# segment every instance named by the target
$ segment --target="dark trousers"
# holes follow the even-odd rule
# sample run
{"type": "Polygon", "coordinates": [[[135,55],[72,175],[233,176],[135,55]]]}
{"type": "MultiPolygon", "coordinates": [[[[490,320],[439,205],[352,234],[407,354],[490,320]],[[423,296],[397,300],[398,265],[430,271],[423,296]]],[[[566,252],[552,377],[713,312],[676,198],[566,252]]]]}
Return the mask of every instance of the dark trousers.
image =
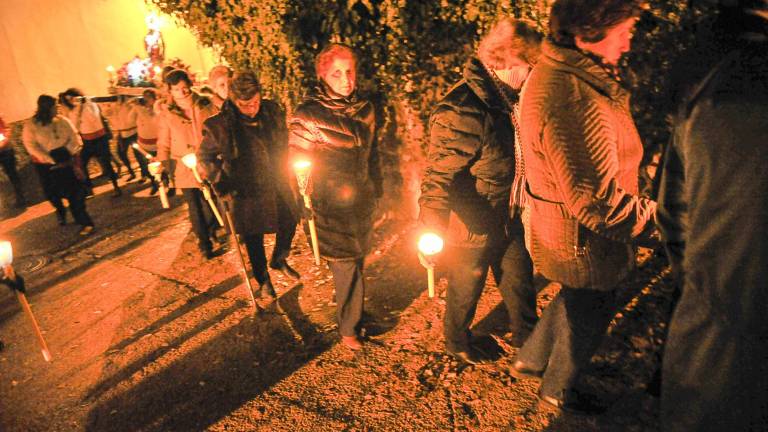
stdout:
{"type": "Polygon", "coordinates": [[[210,238],[211,230],[217,223],[208,204],[205,199],[201,190],[197,188],[182,188],[184,198],[187,203],[188,207],[189,216],[193,231],[198,239],[198,246],[203,251],[208,251],[212,250],[212,243],[210,238]]]}
{"type": "Polygon", "coordinates": [[[469,328],[475,316],[477,305],[484,287],[489,268],[491,269],[509,315],[510,330],[516,335],[525,335],[532,330],[537,320],[536,309],[536,293],[533,285],[532,262],[524,243],[523,227],[518,217],[511,222],[508,238],[504,241],[481,248],[469,248],[451,247],[447,252],[450,267],[444,324],[444,331],[446,348],[451,351],[465,351],[469,348],[470,334],[469,328]]]}
{"type": "Polygon", "coordinates": [[[352,260],[334,261],[329,261],[328,264],[332,273],[336,290],[337,316],[339,331],[342,336],[357,336],[357,327],[362,317],[364,302],[364,278],[363,271],[364,257],[352,260]]]}
{"type": "Polygon", "coordinates": [[[615,311],[615,292],[568,288],[564,285],[558,294],[545,310],[534,330],[519,352],[517,359],[525,363],[535,370],[544,371],[540,392],[542,395],[564,398],[572,388],[581,369],[588,364],[603,338],[615,311]]]}
{"type": "MultiPolygon", "coordinates": [[[[261,284],[265,283],[269,278],[265,251],[264,246],[264,234],[248,234],[241,236],[244,243],[251,263],[253,274],[257,281],[261,284]]],[[[292,242],[296,229],[296,223],[291,221],[293,223],[283,223],[278,229],[276,236],[276,240],[270,261],[270,267],[276,268],[282,266],[290,252],[292,242]]]]}
{"type": "MultiPolygon", "coordinates": [[[[130,146],[137,141],[138,136],[135,132],[132,136],[126,137],[118,136],[117,141],[117,149],[118,155],[123,164],[126,168],[129,175],[134,175],[133,172],[128,154],[128,150],[133,147],[130,146]]],[[[139,162],[139,153],[137,150],[133,149],[134,156],[141,168],[141,162],[139,162]]],[[[144,175],[144,169],[142,169],[142,175],[144,175]]]]}
{"type": "Polygon", "coordinates": [[[63,204],[62,199],[67,199],[71,213],[76,223],[83,226],[94,226],[93,222],[86,210],[86,196],[85,191],[75,176],[74,171],[71,166],[54,168],[54,165],[33,163],[39,177],[44,193],[49,202],[54,206],[60,219],[64,220],[66,209],[63,204]]]}
{"type": "Polygon", "coordinates": [[[25,201],[20,178],[17,171],[16,164],[15,155],[13,150],[8,150],[0,152],[0,166],[1,166],[13,187],[17,206],[23,205],[25,201]]]}
{"type": "Polygon", "coordinates": [[[88,164],[92,157],[96,157],[102,171],[102,175],[110,179],[114,187],[117,188],[117,176],[111,165],[111,154],[109,148],[109,139],[105,136],[92,140],[83,140],[83,148],[80,159],[83,172],[85,176],[85,183],[89,189],[93,187],[88,170],[88,164]]]}

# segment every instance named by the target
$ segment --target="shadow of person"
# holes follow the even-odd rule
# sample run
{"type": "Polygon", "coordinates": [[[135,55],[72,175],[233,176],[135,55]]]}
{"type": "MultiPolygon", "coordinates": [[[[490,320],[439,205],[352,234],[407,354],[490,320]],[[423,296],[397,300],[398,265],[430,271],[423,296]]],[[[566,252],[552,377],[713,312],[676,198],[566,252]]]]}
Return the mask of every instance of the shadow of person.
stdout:
{"type": "MultiPolygon", "coordinates": [[[[188,350],[180,347],[185,341],[224,320],[223,314],[235,314],[234,309],[245,307],[245,301],[238,301],[218,315],[200,322],[187,333],[170,342],[164,354],[169,353],[172,358],[161,362],[162,368],[150,364],[159,360],[155,355],[144,358],[144,368],[159,369],[124,391],[103,391],[110,396],[98,402],[89,412],[86,429],[90,431],[175,430],[200,430],[209,426],[279,382],[334,345],[336,340],[323,336],[303,314],[298,306],[298,297],[304,285],[297,284],[258,314],[248,313],[232,326],[188,350]],[[303,342],[297,343],[296,332],[303,342]]],[[[125,371],[121,376],[126,379],[130,376],[125,371]]],[[[117,387],[118,379],[109,384],[117,387]]]]}

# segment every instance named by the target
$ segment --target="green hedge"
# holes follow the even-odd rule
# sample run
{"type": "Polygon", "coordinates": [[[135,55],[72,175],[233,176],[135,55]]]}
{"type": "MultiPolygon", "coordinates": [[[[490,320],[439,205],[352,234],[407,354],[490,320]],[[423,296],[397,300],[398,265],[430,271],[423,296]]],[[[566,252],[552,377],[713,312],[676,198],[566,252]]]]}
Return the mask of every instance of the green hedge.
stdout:
{"type": "MultiPolygon", "coordinates": [[[[510,15],[531,19],[545,29],[550,0],[493,1],[489,0],[336,0],[146,0],[182,21],[195,32],[203,43],[216,48],[229,63],[237,67],[253,67],[259,71],[266,94],[280,100],[290,110],[315,81],[312,61],[315,53],[330,41],[348,43],[361,53],[359,86],[374,98],[382,109],[383,143],[389,170],[402,175],[406,192],[412,192],[417,185],[419,161],[423,158],[424,126],[431,107],[444,91],[459,78],[463,63],[472,52],[478,39],[499,16],[510,15]]],[[[669,134],[665,118],[668,107],[664,96],[668,85],[668,72],[674,58],[691,43],[692,26],[710,13],[706,10],[690,9],[687,0],[652,0],[649,12],[641,20],[633,42],[635,46],[626,63],[628,80],[633,89],[637,123],[648,149],[653,150],[667,140],[669,134]]]]}

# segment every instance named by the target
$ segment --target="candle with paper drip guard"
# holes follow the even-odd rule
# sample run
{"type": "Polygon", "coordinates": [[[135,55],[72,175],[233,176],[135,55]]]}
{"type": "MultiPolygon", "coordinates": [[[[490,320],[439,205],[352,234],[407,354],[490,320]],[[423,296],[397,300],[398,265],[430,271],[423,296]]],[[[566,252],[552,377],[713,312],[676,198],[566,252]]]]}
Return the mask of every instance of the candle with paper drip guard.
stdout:
{"type": "Polygon", "coordinates": [[[2,241],[0,244],[0,266],[3,270],[6,282],[10,288],[14,291],[21,306],[27,316],[30,320],[40,345],[42,354],[46,362],[50,362],[52,358],[44,338],[24,293],[23,280],[15,274],[15,271],[12,265],[13,257],[12,244],[8,241],[2,241]]]}
{"type": "MultiPolygon", "coordinates": [[[[297,181],[300,193],[303,198],[305,207],[311,211],[312,209],[312,204],[310,196],[311,192],[311,179],[310,175],[312,166],[311,161],[304,159],[294,161],[293,168],[297,178],[297,181]]],[[[315,222],[313,217],[311,215],[307,220],[309,225],[311,241],[315,263],[316,265],[320,265],[320,260],[319,247],[315,222]]]]}
{"type": "Polygon", "coordinates": [[[207,184],[205,184],[196,168],[197,164],[197,159],[195,153],[189,153],[182,157],[182,163],[193,172],[195,178],[200,185],[205,199],[209,205],[220,226],[224,227],[224,221],[212,197],[210,189],[207,184]]]}
{"type": "Polygon", "coordinates": [[[162,163],[158,161],[148,163],[148,169],[150,173],[155,179],[155,180],[159,186],[159,194],[161,201],[162,206],[165,210],[169,208],[168,194],[167,189],[162,179],[162,163]]]}
{"type": "Polygon", "coordinates": [[[427,269],[428,277],[428,294],[430,298],[434,297],[435,286],[434,275],[434,263],[427,259],[426,257],[431,257],[441,252],[444,246],[444,242],[442,238],[436,234],[431,232],[428,232],[421,235],[418,241],[418,247],[419,259],[422,265],[427,269]]]}

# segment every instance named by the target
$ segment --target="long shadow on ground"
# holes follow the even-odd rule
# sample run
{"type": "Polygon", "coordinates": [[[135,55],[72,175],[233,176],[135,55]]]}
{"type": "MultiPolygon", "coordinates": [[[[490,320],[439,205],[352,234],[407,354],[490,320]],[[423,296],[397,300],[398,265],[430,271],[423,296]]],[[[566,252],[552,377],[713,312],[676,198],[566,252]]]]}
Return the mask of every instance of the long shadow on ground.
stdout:
{"type": "MultiPolygon", "coordinates": [[[[335,337],[324,337],[308,321],[296,318],[302,314],[293,308],[303,285],[296,285],[279,300],[281,309],[291,311],[284,315],[280,313],[275,303],[256,316],[249,316],[156,374],[146,378],[128,390],[98,404],[90,411],[86,427],[89,431],[180,430],[200,430],[220,419],[291,374],[312,359],[329,349],[335,342],[335,337]],[[294,330],[299,333],[304,343],[297,343],[294,330]],[[285,320],[291,320],[292,331],[285,320]]],[[[91,395],[97,394],[131,372],[126,370],[113,380],[102,383],[91,395]]],[[[194,333],[232,311],[225,309],[218,316],[199,324],[188,333],[194,333]]],[[[140,362],[150,362],[163,352],[154,352],[144,357],[140,362]]],[[[170,349],[191,336],[186,333],[173,342],[170,349]]],[[[134,370],[141,365],[133,365],[134,370]]]]}
{"type": "MultiPolygon", "coordinates": [[[[5,234],[11,238],[20,238],[19,244],[15,244],[14,248],[18,251],[40,250],[46,247],[46,254],[72,255],[107,238],[148,222],[153,223],[165,216],[157,206],[147,204],[147,198],[133,198],[129,195],[135,188],[130,185],[118,201],[102,196],[89,200],[89,210],[97,225],[97,232],[86,238],[79,236],[73,226],[60,227],[56,224],[54,214],[49,214],[32,220],[5,234]]],[[[134,238],[127,237],[119,240],[103,255],[81,257],[73,267],[57,261],[31,273],[20,272],[27,282],[28,296],[30,300],[58,284],[82,274],[101,261],[113,259],[139,247],[152,237],[142,233],[134,238]],[[51,267],[59,265],[65,268],[60,272],[51,272],[51,267]]],[[[0,300],[0,324],[20,312],[14,297],[8,295],[0,300]]],[[[24,261],[25,255],[20,255],[15,261],[24,261]]],[[[157,225],[153,230],[161,230],[157,225]]]]}

